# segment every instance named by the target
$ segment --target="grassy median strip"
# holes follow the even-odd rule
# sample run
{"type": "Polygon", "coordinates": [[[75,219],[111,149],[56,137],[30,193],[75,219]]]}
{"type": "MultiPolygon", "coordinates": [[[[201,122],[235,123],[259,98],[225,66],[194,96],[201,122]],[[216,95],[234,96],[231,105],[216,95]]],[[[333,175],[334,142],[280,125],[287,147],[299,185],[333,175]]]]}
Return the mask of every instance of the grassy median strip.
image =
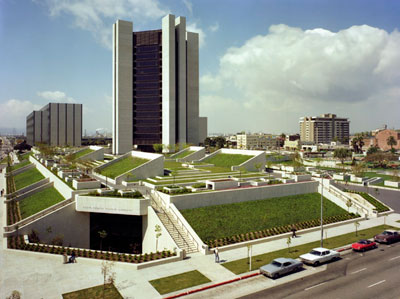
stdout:
{"type": "MultiPolygon", "coordinates": [[[[296,195],[230,204],[211,206],[193,209],[181,210],[182,214],[203,241],[211,240],[228,237],[239,234],[243,234],[273,228],[279,226],[289,225],[319,218],[320,212],[320,194],[316,193],[309,193],[307,194],[296,195]]],[[[341,208],[325,198],[324,203],[324,217],[337,216],[347,214],[347,211],[341,208]]]]}
{"type": "Polygon", "coordinates": [[[108,166],[107,166],[99,171],[100,174],[111,178],[113,179],[118,176],[123,174],[130,170],[131,170],[145,163],[150,160],[129,156],[128,156],[108,166]]]}
{"type": "Polygon", "coordinates": [[[16,186],[16,190],[18,190],[25,187],[44,179],[44,176],[35,168],[33,168],[28,170],[14,176],[15,186],[16,186]]]}
{"type": "Polygon", "coordinates": [[[55,204],[64,200],[64,198],[54,187],[50,187],[40,191],[32,195],[21,200],[19,204],[22,219],[26,218],[39,212],[55,204]]]}
{"type": "Polygon", "coordinates": [[[85,298],[98,299],[119,299],[119,298],[123,299],[122,295],[119,292],[116,287],[112,284],[106,284],[106,286],[101,285],[89,288],[76,291],[68,293],[62,294],[63,299],[81,299],[85,298]]]}
{"type": "MultiPolygon", "coordinates": [[[[271,262],[273,259],[281,257],[293,258],[297,258],[301,255],[308,252],[312,249],[320,246],[320,240],[314,242],[292,247],[279,250],[255,256],[252,257],[252,270],[258,269],[260,267],[271,262]]],[[[386,229],[399,229],[394,227],[381,225],[374,227],[358,231],[357,236],[354,232],[330,238],[324,240],[324,247],[329,248],[336,248],[356,242],[361,239],[368,239],[381,232],[386,229]]],[[[249,271],[249,258],[245,258],[221,264],[223,266],[235,274],[240,274],[249,271]]],[[[223,260],[223,251],[220,256],[223,260]]],[[[297,242],[292,239],[292,243],[297,242]]]]}
{"type": "Polygon", "coordinates": [[[165,277],[158,279],[149,281],[152,286],[161,294],[165,294],[202,284],[212,281],[198,271],[194,270],[195,271],[191,271],[171,276],[165,277]]]}

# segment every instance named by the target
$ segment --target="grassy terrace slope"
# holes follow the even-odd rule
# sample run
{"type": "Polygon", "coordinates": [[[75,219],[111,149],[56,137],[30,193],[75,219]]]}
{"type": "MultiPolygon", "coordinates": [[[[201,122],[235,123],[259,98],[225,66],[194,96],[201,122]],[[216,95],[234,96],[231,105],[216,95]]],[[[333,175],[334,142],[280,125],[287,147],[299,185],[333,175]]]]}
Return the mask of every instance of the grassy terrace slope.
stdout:
{"type": "Polygon", "coordinates": [[[28,160],[21,160],[23,161],[19,161],[21,162],[10,167],[10,171],[13,171],[23,167],[30,164],[31,162],[28,160]]]}
{"type": "Polygon", "coordinates": [[[93,150],[89,148],[86,149],[81,151],[73,154],[73,159],[75,160],[94,151],[95,150],[93,150]]]}
{"type": "Polygon", "coordinates": [[[217,167],[225,167],[229,168],[232,166],[239,165],[251,158],[254,157],[250,155],[230,154],[226,154],[220,153],[216,155],[211,157],[204,160],[202,161],[208,163],[213,164],[217,167]]]}
{"type": "Polygon", "coordinates": [[[26,198],[22,199],[19,203],[21,214],[22,219],[26,218],[43,210],[55,204],[64,200],[63,196],[53,187],[51,187],[38,192],[26,198]]]}
{"type": "Polygon", "coordinates": [[[18,190],[25,187],[44,179],[44,176],[35,168],[33,168],[14,176],[15,186],[16,186],[16,190],[18,190]]]}
{"type": "Polygon", "coordinates": [[[192,151],[189,150],[185,151],[173,157],[174,159],[183,158],[195,152],[196,151],[192,151]]]}
{"type": "Polygon", "coordinates": [[[123,159],[122,159],[115,163],[104,168],[99,171],[100,174],[114,179],[116,177],[143,164],[147,162],[148,160],[146,159],[138,158],[130,156],[123,159]]]}
{"type": "MultiPolygon", "coordinates": [[[[181,210],[182,214],[203,241],[211,240],[271,228],[279,226],[288,225],[314,219],[320,218],[320,194],[316,193],[305,194],[238,203],[205,207],[195,209],[181,210]]],[[[348,212],[326,199],[324,201],[324,217],[334,216],[347,214],[348,212]]]]}

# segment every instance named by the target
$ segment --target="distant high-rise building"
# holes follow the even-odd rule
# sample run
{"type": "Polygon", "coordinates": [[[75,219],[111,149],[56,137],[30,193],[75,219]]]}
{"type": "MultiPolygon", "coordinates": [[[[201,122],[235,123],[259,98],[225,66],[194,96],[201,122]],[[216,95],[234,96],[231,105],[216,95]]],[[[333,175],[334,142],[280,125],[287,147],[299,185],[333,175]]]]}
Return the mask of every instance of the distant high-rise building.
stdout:
{"type": "Polygon", "coordinates": [[[113,26],[113,154],[122,154],[132,150],[133,145],[143,150],[152,150],[154,144],[163,144],[167,146],[173,146],[177,143],[184,143],[199,144],[206,135],[207,125],[207,118],[199,118],[199,42],[198,33],[186,32],[186,20],[183,16],[176,18],[172,15],[168,15],[162,19],[162,29],[156,30],[133,32],[133,22],[118,20],[113,26]]]}
{"type": "Polygon", "coordinates": [[[349,131],[350,121],[346,118],[340,118],[333,114],[322,114],[321,116],[315,117],[301,117],[299,122],[300,126],[300,137],[301,141],[309,142],[313,142],[319,144],[326,144],[332,141],[336,140],[342,143],[348,143],[349,139],[349,131]]]}
{"type": "Polygon", "coordinates": [[[38,111],[34,111],[27,116],[26,123],[26,127],[27,143],[32,146],[41,143],[47,144],[53,146],[81,146],[82,132],[82,104],[56,103],[49,103],[38,111]]]}

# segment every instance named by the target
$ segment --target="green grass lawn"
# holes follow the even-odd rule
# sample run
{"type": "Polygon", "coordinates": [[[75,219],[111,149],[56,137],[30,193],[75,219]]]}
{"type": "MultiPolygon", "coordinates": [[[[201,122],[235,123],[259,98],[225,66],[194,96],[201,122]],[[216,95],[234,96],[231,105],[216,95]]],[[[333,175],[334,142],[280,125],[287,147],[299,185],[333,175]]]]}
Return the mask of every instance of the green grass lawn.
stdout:
{"type": "Polygon", "coordinates": [[[28,160],[30,158],[28,157],[34,154],[32,153],[34,152],[30,151],[28,152],[27,152],[21,155],[18,155],[18,157],[20,161],[24,160],[28,160]]]}
{"type": "Polygon", "coordinates": [[[107,284],[105,288],[101,285],[89,288],[76,291],[68,293],[62,294],[63,299],[88,299],[86,298],[95,299],[123,299],[122,295],[119,292],[116,287],[112,284],[107,284]]]}
{"type": "Polygon", "coordinates": [[[19,204],[22,219],[26,218],[43,210],[55,204],[64,200],[64,197],[53,187],[47,188],[21,200],[19,204]]]}
{"type": "Polygon", "coordinates": [[[202,161],[213,164],[218,167],[229,167],[239,165],[253,157],[253,156],[248,155],[232,154],[226,154],[220,153],[216,155],[211,157],[204,160],[202,161]]]}
{"type": "Polygon", "coordinates": [[[175,159],[183,158],[195,152],[196,151],[187,150],[173,157],[175,159]]]}
{"type": "Polygon", "coordinates": [[[44,179],[44,176],[35,168],[33,168],[28,170],[14,176],[15,186],[16,186],[16,190],[18,190],[25,187],[44,179]]]}
{"type": "MultiPolygon", "coordinates": [[[[212,240],[250,232],[258,231],[279,226],[289,225],[309,220],[318,219],[320,216],[320,193],[308,193],[310,194],[297,195],[253,201],[222,205],[204,207],[195,209],[181,210],[182,214],[203,241],[212,240]]],[[[324,203],[324,216],[327,217],[347,214],[347,211],[341,208],[325,198],[324,203]]]]}
{"type": "Polygon", "coordinates": [[[21,160],[23,161],[19,161],[21,162],[10,167],[11,171],[13,171],[23,167],[32,163],[28,160],[21,160]]]}
{"type": "MultiPolygon", "coordinates": [[[[266,264],[270,263],[273,259],[281,257],[293,258],[297,258],[301,255],[308,252],[312,249],[320,246],[320,240],[313,242],[297,246],[291,247],[290,250],[288,248],[255,256],[252,257],[252,269],[254,270],[266,264]]],[[[388,226],[384,226],[382,225],[359,231],[356,237],[355,231],[351,233],[346,234],[330,238],[324,240],[324,247],[331,248],[336,248],[350,244],[362,239],[368,239],[388,228],[399,229],[388,226]]],[[[223,266],[235,274],[240,274],[249,271],[249,258],[245,258],[221,264],[223,266]]],[[[223,252],[220,257],[223,259],[223,252]]]]}
{"type": "Polygon", "coordinates": [[[191,271],[171,276],[165,277],[158,279],[149,281],[152,286],[161,294],[165,294],[202,284],[212,281],[198,271],[194,270],[195,271],[191,271]]]}
{"type": "Polygon", "coordinates": [[[165,160],[164,163],[164,168],[169,170],[172,171],[187,169],[189,169],[182,166],[182,163],[178,162],[177,162],[174,160],[165,160]]]}
{"type": "Polygon", "coordinates": [[[73,159],[75,160],[94,151],[95,150],[89,149],[91,148],[87,148],[79,152],[73,154],[73,159]]]}
{"type": "Polygon", "coordinates": [[[348,172],[351,170],[339,168],[325,167],[318,166],[315,168],[322,170],[333,171],[339,173],[344,172],[348,172]]]}
{"type": "Polygon", "coordinates": [[[99,171],[100,174],[114,179],[114,178],[131,170],[149,161],[148,159],[144,159],[130,156],[127,157],[122,159],[115,163],[104,168],[99,171]]]}

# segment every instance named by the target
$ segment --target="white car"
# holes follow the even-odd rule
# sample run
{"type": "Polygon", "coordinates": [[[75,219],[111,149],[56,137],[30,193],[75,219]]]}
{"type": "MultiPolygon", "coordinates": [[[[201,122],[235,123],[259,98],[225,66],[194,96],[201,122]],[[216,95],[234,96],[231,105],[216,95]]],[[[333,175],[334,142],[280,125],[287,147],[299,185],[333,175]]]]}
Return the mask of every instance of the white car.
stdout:
{"type": "Polygon", "coordinates": [[[317,266],[322,263],[329,261],[335,260],[340,258],[340,253],[336,251],[324,248],[314,248],[314,249],[309,252],[309,253],[301,255],[300,258],[303,263],[312,265],[317,266]]]}

